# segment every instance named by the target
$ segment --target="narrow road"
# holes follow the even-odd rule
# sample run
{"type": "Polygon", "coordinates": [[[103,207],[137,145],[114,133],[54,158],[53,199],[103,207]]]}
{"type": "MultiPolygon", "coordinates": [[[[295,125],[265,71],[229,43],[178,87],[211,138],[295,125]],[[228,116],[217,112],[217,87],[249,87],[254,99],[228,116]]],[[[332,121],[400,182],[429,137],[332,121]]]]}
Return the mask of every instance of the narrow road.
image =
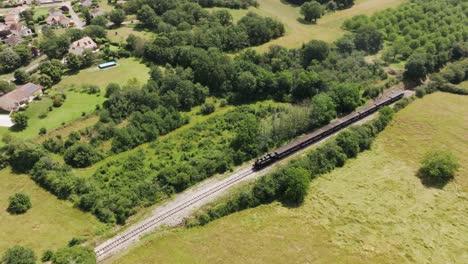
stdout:
{"type": "Polygon", "coordinates": [[[71,1],[68,1],[61,4],[59,5],[63,6],[67,6],[69,8],[69,12],[73,21],[74,21],[75,25],[75,27],[79,29],[83,29],[83,27],[87,24],[82,21],[81,20],[77,13],[74,11],[70,2],[71,1]]]}
{"type": "MultiPolygon", "coordinates": [[[[218,197],[226,193],[227,190],[243,182],[255,179],[269,172],[275,166],[271,166],[259,171],[254,171],[249,167],[237,170],[227,177],[223,179],[209,179],[177,195],[175,199],[167,202],[161,206],[154,209],[152,215],[142,222],[135,224],[119,234],[97,246],[95,249],[98,261],[102,261],[135,243],[142,236],[161,226],[176,226],[180,224],[195,211],[205,205],[213,201],[218,197]]],[[[299,156],[312,147],[325,141],[341,131],[337,131],[315,143],[289,156],[286,160],[299,156]]],[[[376,115],[373,114],[360,120],[353,124],[364,122],[371,119],[376,115]]],[[[407,92],[404,96],[410,96],[413,92],[407,92]]]]}

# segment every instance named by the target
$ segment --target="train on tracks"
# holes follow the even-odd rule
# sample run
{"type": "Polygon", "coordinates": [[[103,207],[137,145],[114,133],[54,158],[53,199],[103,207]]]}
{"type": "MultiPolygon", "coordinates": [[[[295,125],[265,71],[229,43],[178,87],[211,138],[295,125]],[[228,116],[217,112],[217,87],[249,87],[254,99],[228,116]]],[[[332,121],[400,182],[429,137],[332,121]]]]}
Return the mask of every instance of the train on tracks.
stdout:
{"type": "Polygon", "coordinates": [[[292,142],[291,143],[272,152],[256,160],[253,166],[253,170],[260,170],[275,162],[284,158],[312,144],[317,142],[326,137],[374,113],[384,106],[387,106],[399,100],[404,97],[405,93],[404,91],[397,91],[389,94],[369,105],[344,117],[325,126],[292,142]]]}

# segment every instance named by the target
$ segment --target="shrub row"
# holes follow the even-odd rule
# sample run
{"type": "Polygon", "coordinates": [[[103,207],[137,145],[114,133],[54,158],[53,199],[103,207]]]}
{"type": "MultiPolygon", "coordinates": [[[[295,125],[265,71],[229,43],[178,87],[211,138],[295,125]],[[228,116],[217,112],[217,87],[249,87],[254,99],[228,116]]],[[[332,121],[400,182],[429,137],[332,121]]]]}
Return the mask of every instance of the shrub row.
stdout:
{"type": "MultiPolygon", "coordinates": [[[[355,157],[358,153],[370,148],[373,141],[378,133],[384,129],[391,120],[395,111],[389,107],[385,107],[380,110],[378,118],[368,123],[358,126],[354,126],[349,129],[342,132],[333,140],[327,143],[308,154],[305,158],[298,159],[291,162],[284,168],[262,177],[251,186],[245,188],[227,201],[208,208],[194,218],[187,221],[187,226],[203,225],[213,220],[244,209],[258,206],[262,204],[270,203],[276,200],[280,201],[286,205],[299,205],[303,202],[308,190],[311,179],[330,171],[345,164],[346,160],[355,157]]],[[[398,103],[397,111],[408,104],[409,100],[407,99],[398,103]]]]}

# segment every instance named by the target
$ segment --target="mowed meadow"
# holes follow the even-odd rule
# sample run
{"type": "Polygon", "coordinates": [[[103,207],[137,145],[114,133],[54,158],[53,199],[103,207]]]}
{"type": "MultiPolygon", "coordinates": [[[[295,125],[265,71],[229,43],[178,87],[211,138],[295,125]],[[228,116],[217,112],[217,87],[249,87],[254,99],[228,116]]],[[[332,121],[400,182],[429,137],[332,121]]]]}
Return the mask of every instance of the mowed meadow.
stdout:
{"type": "Polygon", "coordinates": [[[268,16],[279,20],[285,25],[286,33],[284,36],[254,48],[256,51],[264,52],[268,50],[271,45],[279,45],[288,48],[297,48],[314,39],[332,42],[344,35],[347,32],[341,28],[342,24],[345,20],[357,15],[371,15],[379,11],[389,8],[395,7],[407,1],[405,0],[357,0],[354,6],[348,9],[343,10],[327,14],[319,19],[316,24],[310,24],[302,22],[302,16],[300,13],[300,7],[291,4],[285,1],[273,0],[257,0],[259,7],[255,8],[252,7],[247,10],[229,10],[233,16],[235,22],[249,12],[254,12],[262,16],[268,16]]]}
{"type": "Polygon", "coordinates": [[[397,263],[406,262],[429,263],[467,263],[466,246],[468,242],[468,210],[466,202],[468,191],[468,97],[438,92],[417,100],[398,113],[389,126],[377,138],[371,150],[364,152],[344,166],[313,181],[304,205],[296,208],[284,207],[278,203],[247,210],[212,222],[205,226],[191,229],[180,228],[173,230],[165,230],[144,238],[136,248],[113,260],[114,263],[231,263],[397,263]],[[422,156],[429,150],[436,149],[450,149],[458,158],[461,166],[454,180],[441,189],[425,187],[416,176],[422,156]]]}
{"type": "Polygon", "coordinates": [[[49,249],[55,249],[63,247],[74,237],[89,238],[106,231],[105,225],[101,223],[91,214],[82,212],[78,209],[74,208],[72,202],[60,200],[36,184],[28,175],[11,173],[10,169],[4,169],[0,171],[1,184],[0,185],[0,252],[4,252],[5,250],[13,245],[27,246],[34,250],[37,256],[41,256],[43,251],[49,249]],[[32,204],[32,209],[21,215],[11,215],[5,210],[8,206],[8,197],[17,192],[22,192],[30,196],[32,204]]]}

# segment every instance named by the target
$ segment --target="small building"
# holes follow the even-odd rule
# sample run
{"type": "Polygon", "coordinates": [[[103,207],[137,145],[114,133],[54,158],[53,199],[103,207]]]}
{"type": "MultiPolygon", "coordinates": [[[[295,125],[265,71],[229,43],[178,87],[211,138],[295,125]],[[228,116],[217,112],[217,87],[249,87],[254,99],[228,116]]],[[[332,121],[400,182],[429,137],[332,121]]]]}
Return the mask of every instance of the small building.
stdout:
{"type": "Polygon", "coordinates": [[[98,45],[89,37],[85,37],[81,39],[74,42],[70,45],[69,52],[78,55],[82,55],[85,50],[89,50],[96,51],[98,50],[98,45]]]}
{"type": "Polygon", "coordinates": [[[22,36],[14,35],[13,34],[9,36],[4,40],[5,44],[9,45],[10,46],[15,46],[22,42],[24,40],[20,37],[22,36]]]}
{"type": "Polygon", "coordinates": [[[10,29],[11,34],[16,35],[22,37],[26,37],[32,35],[33,33],[31,29],[19,23],[15,24],[10,25],[10,29]]]}
{"type": "Polygon", "coordinates": [[[28,84],[23,85],[8,93],[0,97],[0,108],[8,112],[18,111],[20,108],[25,106],[35,98],[42,95],[43,87],[39,85],[31,83],[26,83],[28,84]]]}
{"type": "Polygon", "coordinates": [[[101,8],[96,8],[92,10],[91,9],[91,14],[93,18],[94,18],[105,15],[106,14],[106,10],[105,10],[101,8]]]}
{"type": "Polygon", "coordinates": [[[93,4],[92,0],[80,0],[80,5],[84,7],[91,7],[93,4]]]}
{"type": "Polygon", "coordinates": [[[60,16],[50,16],[46,18],[46,24],[50,26],[53,25],[59,25],[66,28],[71,26],[72,25],[72,21],[70,19],[63,15],[58,15],[60,16]]]}

